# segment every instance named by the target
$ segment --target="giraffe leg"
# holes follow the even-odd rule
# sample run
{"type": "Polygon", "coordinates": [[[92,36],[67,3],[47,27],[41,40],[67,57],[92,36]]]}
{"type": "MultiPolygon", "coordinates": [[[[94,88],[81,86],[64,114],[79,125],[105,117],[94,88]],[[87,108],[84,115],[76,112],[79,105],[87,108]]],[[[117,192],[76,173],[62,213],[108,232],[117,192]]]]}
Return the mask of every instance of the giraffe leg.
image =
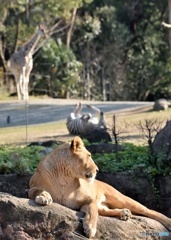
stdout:
{"type": "Polygon", "coordinates": [[[26,89],[26,97],[28,101],[29,98],[29,84],[30,74],[33,67],[33,61],[32,57],[28,59],[30,60],[29,61],[26,67],[25,75],[26,89]]]}
{"type": "Polygon", "coordinates": [[[26,79],[25,86],[25,100],[28,100],[29,98],[28,85],[29,81],[30,80],[26,79]]]}
{"type": "Polygon", "coordinates": [[[26,100],[27,100],[26,97],[26,84],[27,83],[23,82],[23,99],[26,100]]]}
{"type": "Polygon", "coordinates": [[[16,82],[17,92],[18,101],[19,100],[21,100],[21,97],[20,86],[19,82],[16,82]]]}
{"type": "Polygon", "coordinates": [[[19,79],[18,83],[19,87],[18,86],[19,91],[18,89],[20,97],[21,100],[21,96],[23,99],[23,83],[22,85],[23,81],[22,76],[21,74],[18,79],[19,79]]]}
{"type": "Polygon", "coordinates": [[[14,74],[15,82],[16,82],[17,94],[18,100],[21,100],[21,93],[22,95],[21,87],[21,76],[17,74],[14,74]]]}
{"type": "Polygon", "coordinates": [[[26,67],[23,67],[22,78],[23,94],[23,99],[26,100],[27,100],[27,96],[25,95],[27,95],[26,90],[26,79],[27,81],[26,76],[26,67]]]}

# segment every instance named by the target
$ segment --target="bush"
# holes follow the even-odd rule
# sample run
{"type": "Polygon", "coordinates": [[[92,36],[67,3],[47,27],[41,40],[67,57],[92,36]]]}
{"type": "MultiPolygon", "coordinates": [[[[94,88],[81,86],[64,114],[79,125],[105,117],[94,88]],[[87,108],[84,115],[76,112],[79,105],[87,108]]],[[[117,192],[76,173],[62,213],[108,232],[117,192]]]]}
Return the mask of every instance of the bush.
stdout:
{"type": "Polygon", "coordinates": [[[4,174],[15,173],[23,175],[21,174],[33,173],[37,166],[42,156],[41,157],[40,151],[44,148],[40,146],[34,146],[22,148],[18,147],[16,147],[0,146],[0,160],[1,158],[0,165],[0,174],[4,174]]]}
{"type": "MultiPolygon", "coordinates": [[[[99,153],[93,154],[93,159],[98,166],[101,172],[108,172],[113,173],[121,171],[144,171],[150,175],[148,176],[154,176],[158,174],[166,175],[167,174],[171,174],[171,166],[164,167],[157,164],[155,166],[153,163],[153,156],[150,155],[148,146],[138,146],[128,143],[124,143],[122,150],[117,153],[99,153]]],[[[42,146],[34,146],[22,148],[18,147],[0,146],[0,174],[8,174],[12,173],[24,175],[22,174],[32,174],[35,170],[42,156],[43,151],[44,147],[42,146]]],[[[86,140],[85,143],[90,144],[86,140]]],[[[56,146],[54,144],[54,149],[56,146]]]]}
{"type": "Polygon", "coordinates": [[[135,145],[127,143],[123,145],[123,150],[117,153],[109,153],[111,154],[103,153],[105,154],[98,153],[93,155],[93,158],[96,163],[99,167],[101,172],[115,172],[129,170],[133,170],[137,168],[145,168],[149,163],[149,157],[148,148],[145,146],[135,146],[135,145]],[[118,162],[118,158],[119,156],[119,160],[118,162]]]}

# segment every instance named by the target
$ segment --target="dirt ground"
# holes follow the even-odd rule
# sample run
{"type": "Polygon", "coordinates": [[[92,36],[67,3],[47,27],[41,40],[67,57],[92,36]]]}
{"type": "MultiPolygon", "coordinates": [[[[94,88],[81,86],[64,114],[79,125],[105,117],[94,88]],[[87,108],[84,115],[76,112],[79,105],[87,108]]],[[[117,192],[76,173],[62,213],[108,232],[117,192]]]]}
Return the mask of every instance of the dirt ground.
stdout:
{"type": "MultiPolygon", "coordinates": [[[[167,120],[170,120],[171,112],[170,108],[167,111],[157,112],[152,111],[152,107],[143,107],[133,110],[121,111],[115,112],[116,122],[116,126],[118,138],[121,142],[130,142],[138,145],[143,144],[147,144],[147,139],[142,132],[140,125],[144,124],[146,120],[152,123],[155,122],[155,127],[153,125],[153,135],[157,134],[155,130],[160,124],[160,128],[164,126],[167,120]]],[[[63,141],[71,141],[73,137],[68,131],[66,125],[66,121],[59,122],[54,122],[50,123],[26,126],[19,127],[15,127],[1,128],[0,131],[0,144],[17,144],[26,145],[31,142],[46,141],[50,140],[63,141]]],[[[112,129],[113,125],[113,114],[115,114],[111,112],[105,114],[106,120],[110,128],[112,129]]],[[[109,130],[111,134],[113,140],[112,130],[109,130]]]]}
{"type": "MultiPolygon", "coordinates": [[[[124,112],[120,112],[116,114],[116,127],[119,141],[124,142],[129,142],[138,145],[148,145],[149,128],[151,133],[152,139],[153,140],[155,136],[165,125],[167,121],[171,119],[171,109],[169,109],[165,111],[153,111],[153,107],[152,106],[150,107],[146,107],[128,111],[124,112]]],[[[107,116],[110,123],[113,128],[113,122],[113,115],[111,114],[107,116]]]]}

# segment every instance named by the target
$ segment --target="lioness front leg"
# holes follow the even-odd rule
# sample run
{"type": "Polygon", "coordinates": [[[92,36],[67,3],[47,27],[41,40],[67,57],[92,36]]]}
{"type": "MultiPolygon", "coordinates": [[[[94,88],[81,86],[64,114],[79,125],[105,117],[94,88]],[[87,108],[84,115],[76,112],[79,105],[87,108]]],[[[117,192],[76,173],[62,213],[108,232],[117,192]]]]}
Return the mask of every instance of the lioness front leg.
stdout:
{"type": "Polygon", "coordinates": [[[30,199],[34,199],[36,203],[40,204],[41,205],[47,205],[53,202],[51,195],[46,191],[40,189],[33,187],[35,188],[30,189],[28,194],[30,199]]]}
{"type": "Polygon", "coordinates": [[[37,196],[36,195],[35,202],[42,205],[47,205],[53,202],[51,195],[47,192],[46,191],[42,191],[42,193],[37,196]]]}
{"type": "Polygon", "coordinates": [[[96,232],[97,224],[98,212],[97,203],[95,202],[91,202],[90,204],[84,205],[81,209],[82,212],[86,212],[84,213],[86,214],[83,220],[83,225],[84,231],[86,235],[86,236],[90,238],[95,236],[96,232]]]}

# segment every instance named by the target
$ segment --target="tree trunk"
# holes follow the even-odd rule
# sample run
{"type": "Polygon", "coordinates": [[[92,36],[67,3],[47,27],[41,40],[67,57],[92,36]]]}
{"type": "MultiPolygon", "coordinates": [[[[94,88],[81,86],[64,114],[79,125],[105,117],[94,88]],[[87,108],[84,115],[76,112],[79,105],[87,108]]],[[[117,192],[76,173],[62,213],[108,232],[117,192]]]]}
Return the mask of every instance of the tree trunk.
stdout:
{"type": "Polygon", "coordinates": [[[66,44],[69,49],[70,45],[72,34],[75,21],[76,17],[77,9],[77,7],[75,7],[72,14],[70,27],[68,31],[67,36],[66,44]]]}
{"type": "MultiPolygon", "coordinates": [[[[168,0],[169,14],[169,24],[171,24],[171,0],[168,0]]],[[[170,51],[170,55],[171,53],[171,28],[169,28],[169,37],[170,51]]]]}

